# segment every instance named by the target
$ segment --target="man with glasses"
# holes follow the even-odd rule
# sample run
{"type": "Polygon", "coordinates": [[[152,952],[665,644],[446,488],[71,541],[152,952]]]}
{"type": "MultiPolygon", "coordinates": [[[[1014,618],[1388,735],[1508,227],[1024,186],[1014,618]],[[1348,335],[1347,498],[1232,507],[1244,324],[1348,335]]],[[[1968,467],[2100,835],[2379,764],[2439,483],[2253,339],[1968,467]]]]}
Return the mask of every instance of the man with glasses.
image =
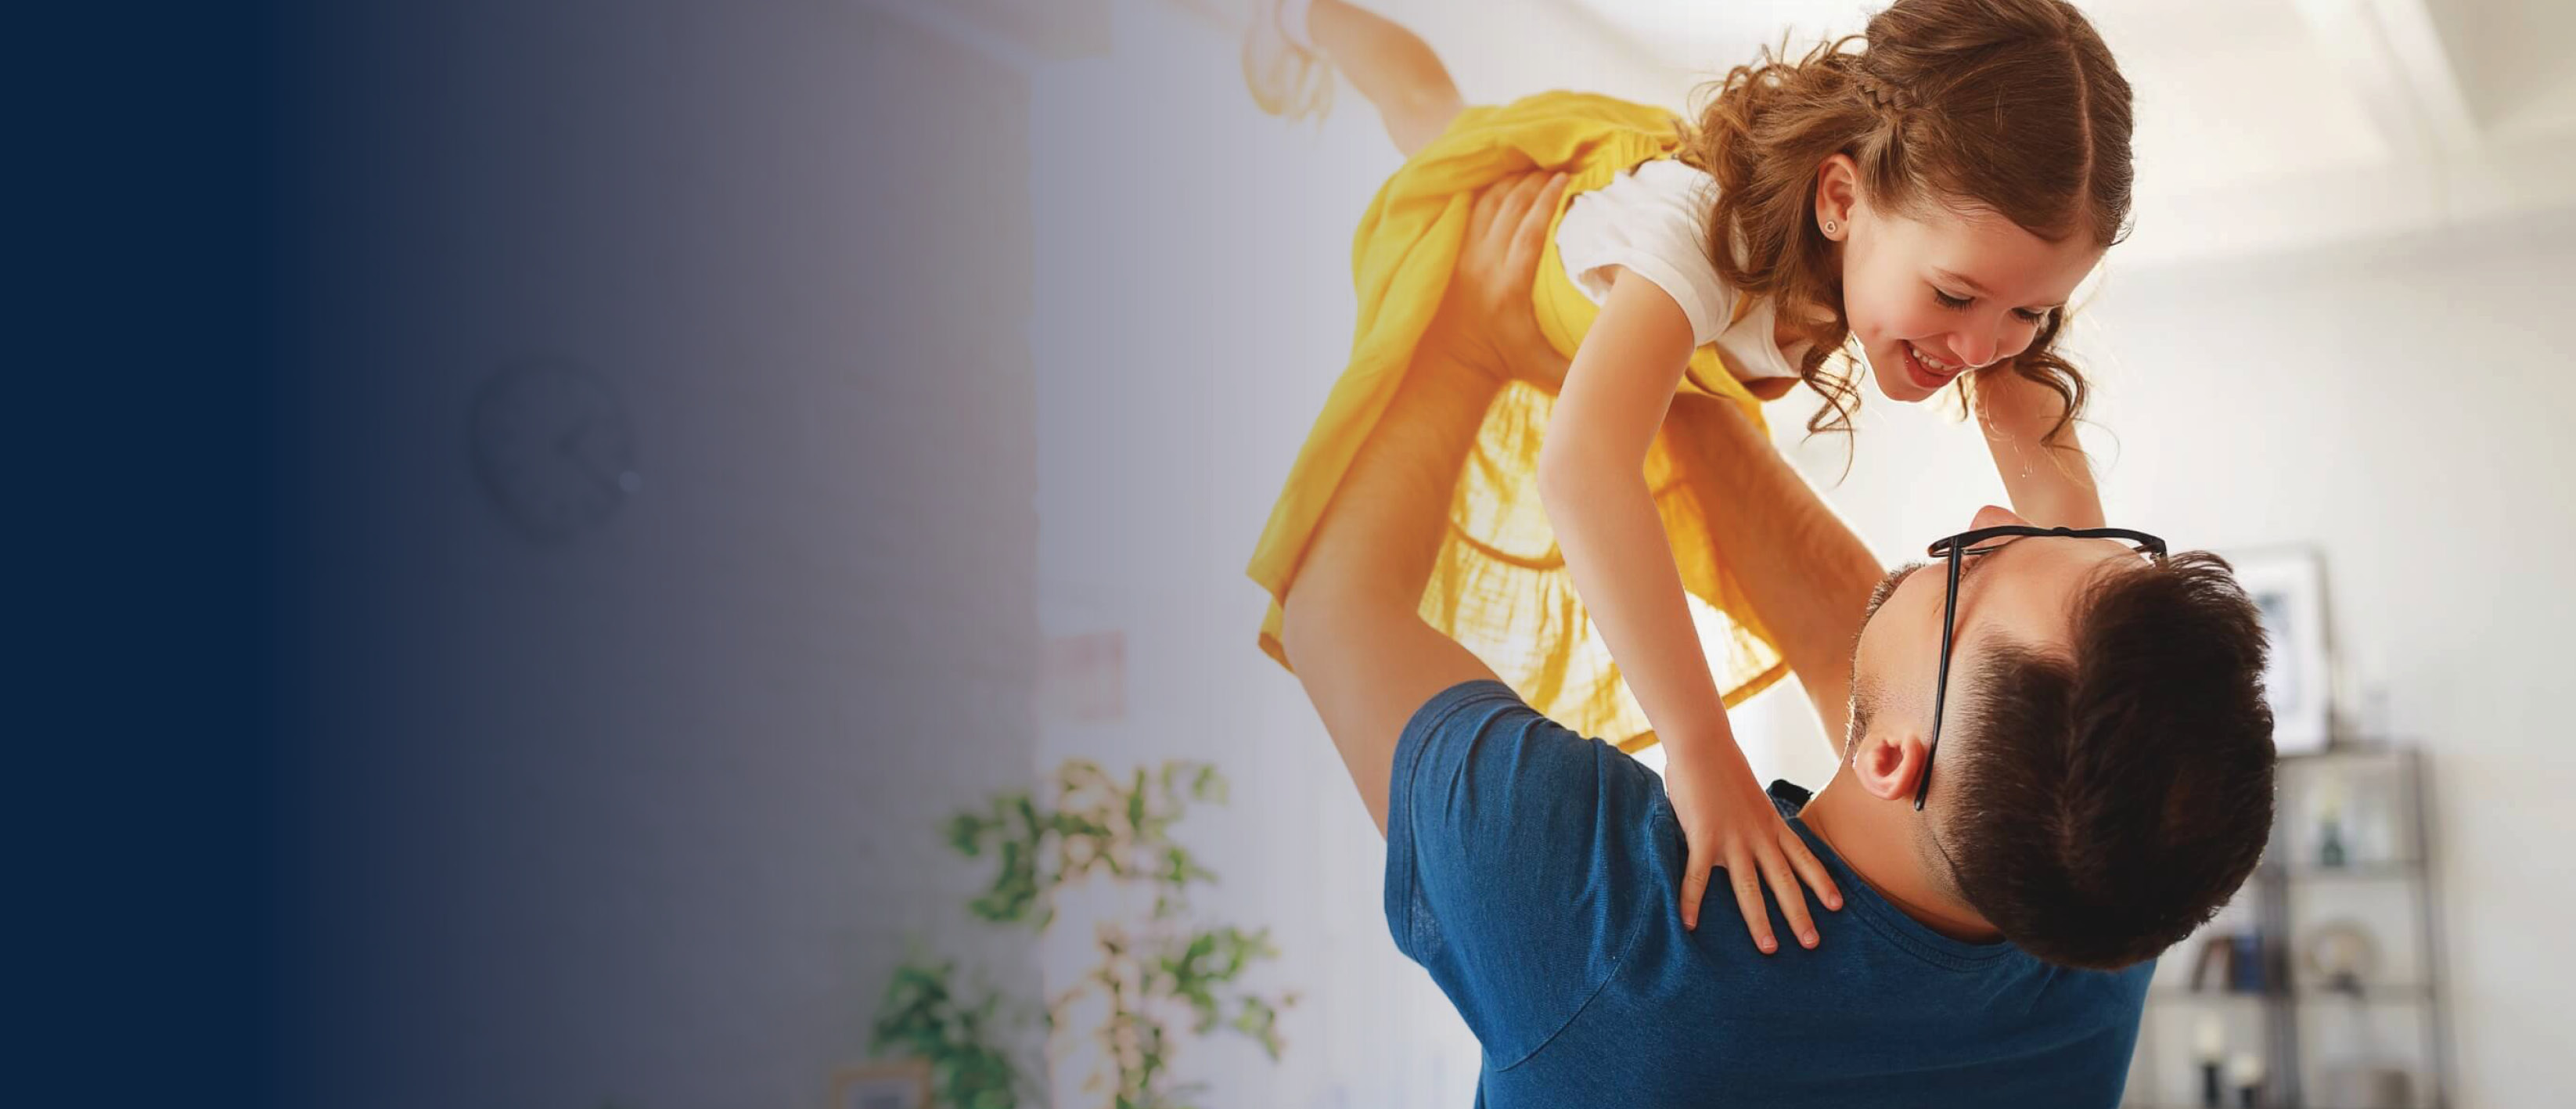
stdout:
{"type": "Polygon", "coordinates": [[[1929,560],[1881,576],[1863,547],[1740,416],[1723,403],[1677,398],[1667,426],[1745,493],[1715,515],[1722,536],[1743,536],[1742,585],[1838,740],[1839,767],[1816,794],[1776,782],[1770,800],[1830,876],[1831,905],[1792,882],[1713,878],[1761,899],[1764,885],[1796,891],[1798,905],[1767,901],[1773,927],[1812,930],[1817,942],[1764,955],[1732,928],[1684,928],[1678,898],[1687,853],[1657,777],[1626,754],[1549,722],[1417,615],[1443,504],[1501,374],[1545,378],[1544,348],[1506,329],[1529,275],[1510,215],[1480,211],[1440,325],[1486,337],[1487,365],[1416,366],[1353,467],[1285,602],[1285,650],[1389,843],[1384,896],[1394,939],[1450,996],[1484,1047],[1480,1105],[2113,1105],[2119,1101],[2153,958],[2224,905],[2255,865],[2271,826],[2273,746],[2260,683],[2264,640],[2255,611],[2220,560],[2130,530],[2046,528],[1990,506],[1929,547],[1929,560]]]}

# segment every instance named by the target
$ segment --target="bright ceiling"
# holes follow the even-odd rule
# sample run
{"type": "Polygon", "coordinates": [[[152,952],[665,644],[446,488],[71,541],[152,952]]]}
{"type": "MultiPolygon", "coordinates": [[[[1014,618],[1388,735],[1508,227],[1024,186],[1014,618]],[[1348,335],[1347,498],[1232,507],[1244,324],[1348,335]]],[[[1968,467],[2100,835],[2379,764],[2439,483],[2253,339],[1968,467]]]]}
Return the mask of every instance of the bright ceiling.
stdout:
{"type": "MultiPolygon", "coordinates": [[[[2421,232],[2576,207],[2576,4],[2550,0],[2097,0],[2082,5],[2115,51],[2138,96],[2139,230],[2123,255],[2139,261],[2204,258],[2421,232]]],[[[1874,4],[1843,0],[1547,0],[1579,13],[1644,58],[1681,73],[1708,77],[1790,32],[1795,42],[1860,30],[1874,4]]]]}

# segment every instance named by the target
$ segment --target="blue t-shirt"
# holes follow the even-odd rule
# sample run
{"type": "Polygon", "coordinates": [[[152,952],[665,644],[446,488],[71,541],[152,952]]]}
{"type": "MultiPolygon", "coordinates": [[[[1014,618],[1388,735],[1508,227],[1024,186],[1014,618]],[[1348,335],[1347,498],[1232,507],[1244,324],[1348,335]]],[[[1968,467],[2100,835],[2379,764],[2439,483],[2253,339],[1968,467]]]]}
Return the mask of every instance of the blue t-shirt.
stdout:
{"type": "Polygon", "coordinates": [[[1719,877],[1697,933],[1683,929],[1677,899],[1686,850],[1659,776],[1608,744],[1583,738],[1537,713],[1500,682],[1474,681],[1440,692],[1414,714],[1398,743],[1390,788],[1385,899],[1398,948],[1428,970],[1483,1045],[1478,1105],[1504,1109],[1580,1106],[2115,1106],[2121,1097],[2153,961],[2111,974],[2049,966],[2007,942],[1969,944],[1934,933],[1881,898],[1798,818],[1805,791],[1776,783],[1773,802],[1833,875],[1847,907],[1832,913],[1808,894],[1821,945],[1804,950],[1772,906],[1781,952],[1767,957],[1755,949],[1719,877]]]}

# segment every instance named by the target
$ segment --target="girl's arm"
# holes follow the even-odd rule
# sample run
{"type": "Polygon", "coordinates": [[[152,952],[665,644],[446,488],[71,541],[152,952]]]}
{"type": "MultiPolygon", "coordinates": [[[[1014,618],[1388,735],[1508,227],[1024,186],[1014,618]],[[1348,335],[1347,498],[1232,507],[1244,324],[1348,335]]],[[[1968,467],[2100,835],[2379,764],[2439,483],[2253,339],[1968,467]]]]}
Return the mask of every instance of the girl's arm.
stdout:
{"type": "Polygon", "coordinates": [[[1830,879],[1774,810],[1733,739],[1643,467],[1695,344],[1687,318],[1673,298],[1655,285],[1622,269],[1567,372],[1538,462],[1540,494],[1577,590],[1668,754],[1667,790],[1689,850],[1680,900],[1684,922],[1695,928],[1711,867],[1726,866],[1740,911],[1762,950],[1775,950],[1761,889],[1766,879],[1801,943],[1812,947],[1815,934],[1797,878],[1802,877],[1833,903],[1830,879]]]}
{"type": "Polygon", "coordinates": [[[2070,424],[2053,442],[2046,437],[2063,412],[2064,402],[2053,390],[2000,368],[1975,383],[1974,406],[1989,450],[2016,513],[2039,526],[2081,528],[2106,526],[2092,470],[2070,424]]]}
{"type": "Polygon", "coordinates": [[[1621,269],[1567,372],[1538,460],[1538,489],[1579,593],[1659,736],[1678,754],[1685,744],[1731,745],[1731,733],[1697,634],[1660,517],[1643,476],[1643,465],[1695,346],[1689,323],[1679,306],[1660,288],[1621,269]]]}

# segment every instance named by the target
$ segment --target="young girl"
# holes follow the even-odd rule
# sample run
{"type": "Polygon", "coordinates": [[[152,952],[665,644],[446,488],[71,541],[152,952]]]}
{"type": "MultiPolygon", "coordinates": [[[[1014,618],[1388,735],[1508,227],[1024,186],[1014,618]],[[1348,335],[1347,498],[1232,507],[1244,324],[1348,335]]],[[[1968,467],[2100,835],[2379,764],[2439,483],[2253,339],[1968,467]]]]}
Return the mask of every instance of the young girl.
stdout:
{"type": "Polygon", "coordinates": [[[1243,53],[1246,76],[1264,110],[1293,116],[1322,110],[1336,71],[1376,106],[1406,160],[1363,216],[1353,255],[1361,308],[1353,356],[1295,464],[1249,568],[1273,596],[1260,644],[1285,666],[1278,630],[1300,559],[1358,448],[1371,435],[1448,288],[1471,203],[1491,183],[1535,170],[1554,173],[1546,198],[1555,221],[1531,292],[1539,335],[1569,361],[1561,380],[1516,381],[1495,400],[1456,489],[1451,530],[1422,600],[1424,619],[1472,650],[1545,715],[1631,750],[1666,743],[1668,795],[1690,851],[1681,905],[1694,928],[1711,866],[1725,866],[1756,942],[1771,950],[1759,881],[1784,903],[1805,901],[1792,873],[1822,890],[1821,870],[1766,800],[1729,731],[1725,711],[1789,670],[1732,568],[1758,556],[1719,542],[1704,506],[1730,492],[1672,406],[1677,393],[1731,400],[1760,427],[1760,404],[1803,382],[1827,399],[1809,430],[1846,429],[1860,392],[1840,367],[1860,362],[1890,401],[1921,402],[1958,381],[1970,400],[2017,513],[2041,525],[2100,526],[2098,497],[2071,428],[2087,393],[2082,377],[2052,350],[2074,289],[2122,233],[2131,191],[2130,90],[2092,26],[2063,0],[1897,0],[1858,37],[1733,69],[1695,123],[1603,96],[1551,92],[1499,107],[1466,107],[1435,54],[1408,30],[1337,0],[1262,0],[1243,53]]]}

